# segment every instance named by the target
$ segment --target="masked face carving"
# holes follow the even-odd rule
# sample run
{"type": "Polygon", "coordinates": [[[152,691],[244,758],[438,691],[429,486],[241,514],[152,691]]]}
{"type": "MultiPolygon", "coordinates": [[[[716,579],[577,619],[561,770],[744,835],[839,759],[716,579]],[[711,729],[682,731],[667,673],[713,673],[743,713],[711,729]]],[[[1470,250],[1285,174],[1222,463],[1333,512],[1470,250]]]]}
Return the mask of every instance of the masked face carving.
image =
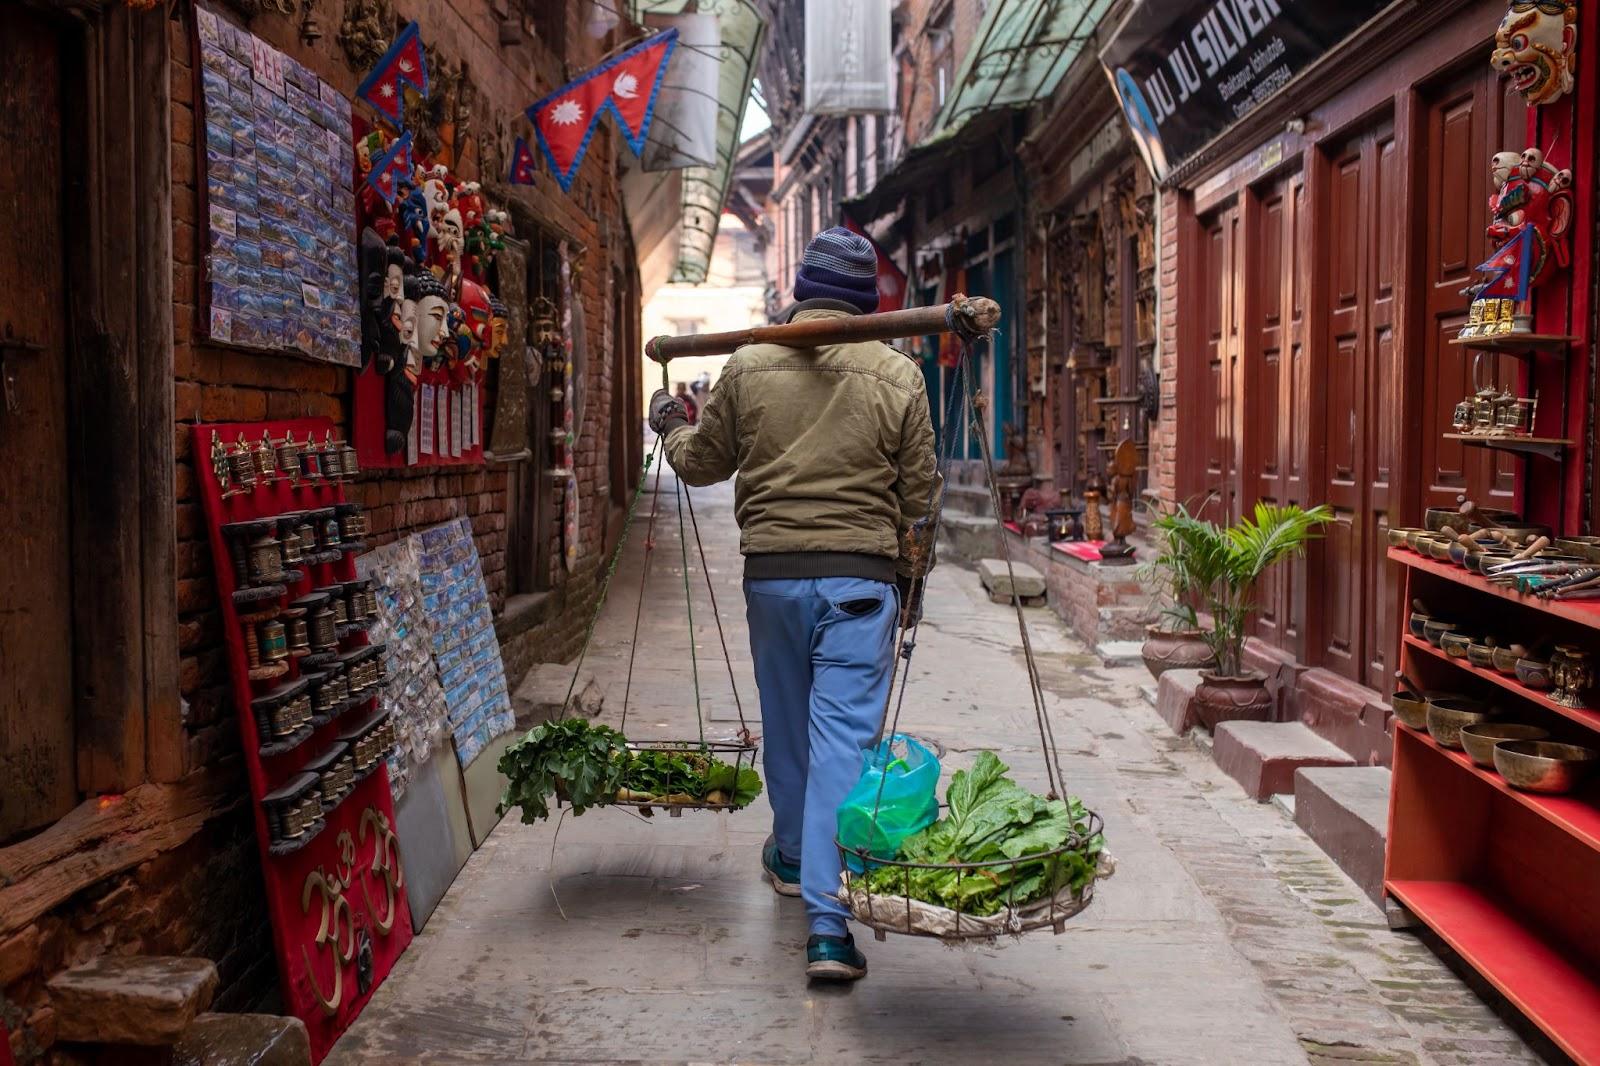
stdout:
{"type": "Polygon", "coordinates": [[[413,356],[416,349],[417,327],[417,306],[414,300],[405,299],[396,305],[394,314],[395,322],[404,349],[413,356]]]}
{"type": "Polygon", "coordinates": [[[403,272],[401,264],[391,260],[387,266],[383,288],[383,295],[389,300],[399,300],[403,298],[403,272]]]}
{"type": "Polygon", "coordinates": [[[1551,103],[1572,90],[1574,84],[1577,7],[1573,0],[1514,0],[1497,31],[1496,47],[1491,56],[1491,65],[1502,75],[1510,78],[1514,87],[1531,106],[1551,103]]]}
{"type": "Polygon", "coordinates": [[[418,352],[425,360],[437,358],[448,333],[448,304],[443,296],[427,295],[417,302],[418,352]]]}
{"type": "Polygon", "coordinates": [[[1518,165],[1491,200],[1491,222],[1486,232],[1495,248],[1503,248],[1530,230],[1528,278],[1529,289],[1536,288],[1546,282],[1558,268],[1565,268],[1569,261],[1567,235],[1572,219],[1571,171],[1557,169],[1545,161],[1538,149],[1529,149],[1519,157],[1518,165]]]}
{"type": "Polygon", "coordinates": [[[450,258],[459,257],[463,249],[464,237],[461,214],[456,209],[450,208],[437,222],[434,229],[434,240],[441,253],[450,258]]]}

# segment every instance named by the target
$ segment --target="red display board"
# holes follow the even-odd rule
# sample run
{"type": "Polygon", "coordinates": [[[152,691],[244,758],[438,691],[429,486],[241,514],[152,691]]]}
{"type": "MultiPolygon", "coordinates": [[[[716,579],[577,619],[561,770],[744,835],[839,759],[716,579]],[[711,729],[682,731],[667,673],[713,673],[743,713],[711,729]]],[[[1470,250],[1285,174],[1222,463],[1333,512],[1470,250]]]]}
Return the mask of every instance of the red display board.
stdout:
{"type": "MultiPolygon", "coordinates": [[[[345,502],[342,481],[326,477],[259,477],[251,488],[234,478],[225,491],[212,464],[220,443],[224,465],[237,442],[331,440],[334,428],[326,419],[305,419],[261,423],[196,425],[193,431],[195,463],[207,517],[228,654],[284,1003],[308,1028],[314,1058],[319,1062],[360,1011],[409,943],[413,933],[394,828],[394,816],[385,759],[381,757],[337,801],[324,805],[317,825],[290,841],[275,840],[262,801],[338,746],[339,738],[376,713],[376,688],[307,723],[291,737],[264,743],[251,703],[297,683],[310,659],[287,658],[282,676],[251,678],[265,672],[247,648],[252,631],[246,619],[289,604],[314,590],[353,581],[360,542],[318,552],[286,574],[280,594],[264,596],[262,588],[239,588],[234,551],[223,528],[234,523],[332,507],[345,502]]],[[[338,630],[338,655],[350,656],[368,643],[358,625],[346,624],[338,630]]]]}

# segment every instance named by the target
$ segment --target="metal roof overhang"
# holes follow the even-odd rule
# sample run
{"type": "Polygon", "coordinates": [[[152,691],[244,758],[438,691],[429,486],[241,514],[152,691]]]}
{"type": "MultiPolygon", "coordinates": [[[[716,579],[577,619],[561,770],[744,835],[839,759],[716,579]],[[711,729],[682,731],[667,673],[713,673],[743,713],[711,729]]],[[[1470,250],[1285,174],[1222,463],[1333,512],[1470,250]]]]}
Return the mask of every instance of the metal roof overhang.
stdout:
{"type": "Polygon", "coordinates": [[[871,191],[845,203],[859,221],[870,222],[890,210],[904,195],[947,166],[954,155],[969,150],[1006,127],[1014,113],[1052,95],[1074,61],[1093,38],[1099,23],[1115,0],[999,0],[989,8],[955,78],[954,87],[935,120],[929,136],[908,151],[871,191]]]}

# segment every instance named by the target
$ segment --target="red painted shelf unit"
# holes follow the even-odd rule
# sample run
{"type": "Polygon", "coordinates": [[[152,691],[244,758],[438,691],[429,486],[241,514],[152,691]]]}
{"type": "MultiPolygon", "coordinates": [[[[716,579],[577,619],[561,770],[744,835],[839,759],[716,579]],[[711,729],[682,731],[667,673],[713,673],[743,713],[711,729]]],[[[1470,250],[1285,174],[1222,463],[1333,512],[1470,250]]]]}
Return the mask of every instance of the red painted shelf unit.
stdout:
{"type": "MultiPolygon", "coordinates": [[[[1600,1064],[1600,908],[1594,907],[1589,887],[1600,882],[1600,781],[1562,797],[1513,790],[1495,771],[1478,768],[1462,753],[1443,748],[1424,731],[1411,730],[1396,720],[1385,891],[1444,941],[1568,1055],[1580,1063],[1600,1064]]],[[[1548,602],[1498,586],[1461,569],[1396,547],[1388,558],[1405,568],[1405,604],[1422,601],[1435,617],[1454,621],[1476,635],[1493,634],[1529,645],[1545,641],[1600,648],[1600,602],[1548,602]]],[[[1402,672],[1425,690],[1457,692],[1494,703],[1502,720],[1540,724],[1557,739],[1600,748],[1600,691],[1593,692],[1594,707],[1570,709],[1506,676],[1448,656],[1425,641],[1407,635],[1399,646],[1402,672]]]]}

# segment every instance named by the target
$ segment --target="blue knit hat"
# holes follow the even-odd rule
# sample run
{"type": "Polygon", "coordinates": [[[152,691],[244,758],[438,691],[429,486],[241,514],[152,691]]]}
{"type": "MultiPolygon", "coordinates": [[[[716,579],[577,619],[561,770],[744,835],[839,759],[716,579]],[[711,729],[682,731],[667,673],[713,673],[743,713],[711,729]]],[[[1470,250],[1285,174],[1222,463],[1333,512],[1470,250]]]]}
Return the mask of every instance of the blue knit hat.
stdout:
{"type": "Polygon", "coordinates": [[[794,286],[795,301],[825,298],[846,302],[867,314],[875,312],[879,304],[877,255],[870,241],[863,236],[840,227],[833,227],[817,234],[806,247],[794,286]]]}

